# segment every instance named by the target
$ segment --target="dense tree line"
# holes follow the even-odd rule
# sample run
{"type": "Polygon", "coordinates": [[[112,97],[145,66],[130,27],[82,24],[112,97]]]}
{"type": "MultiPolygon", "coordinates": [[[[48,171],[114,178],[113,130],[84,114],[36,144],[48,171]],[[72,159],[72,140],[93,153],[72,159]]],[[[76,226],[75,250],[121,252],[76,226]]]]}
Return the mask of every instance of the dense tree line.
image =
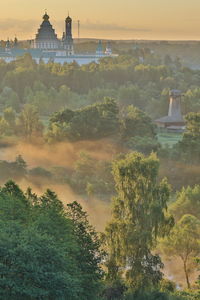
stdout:
{"type": "Polygon", "coordinates": [[[74,111],[66,109],[53,115],[50,120],[49,130],[48,134],[48,138],[53,140],[60,139],[62,140],[67,139],[72,141],[75,140],[87,140],[98,139],[102,138],[116,134],[119,128],[119,123],[118,116],[119,112],[116,103],[113,99],[106,99],[103,103],[99,103],[74,111]]]}
{"type": "Polygon", "coordinates": [[[111,98],[104,98],[104,102],[97,103],[74,111],[66,109],[54,114],[50,119],[50,122],[47,135],[47,139],[50,141],[59,141],[68,140],[72,141],[83,140],[95,140],[107,137],[114,137],[116,142],[118,141],[121,143],[126,144],[126,142],[131,142],[131,138],[138,138],[142,135],[156,144],[156,128],[149,116],[139,109],[130,105],[124,110],[120,111],[115,100],[111,98]]]}
{"type": "Polygon", "coordinates": [[[133,105],[147,112],[154,118],[164,114],[167,107],[168,90],[174,88],[181,89],[185,94],[185,98],[183,108],[184,113],[192,111],[198,111],[199,107],[199,94],[200,72],[183,67],[180,62],[171,58],[165,59],[157,58],[148,51],[142,51],[142,54],[132,50],[131,54],[121,55],[115,58],[105,58],[101,60],[99,64],[93,62],[87,65],[80,66],[76,63],[66,64],[62,65],[50,62],[45,65],[41,60],[40,64],[36,64],[28,54],[10,63],[0,62],[0,103],[2,107],[6,107],[10,106],[19,112],[25,103],[35,105],[41,115],[48,115],[62,108],[77,109],[89,104],[100,101],[105,97],[115,97],[121,106],[133,105]]]}
{"type": "MultiPolygon", "coordinates": [[[[89,223],[86,214],[77,202],[70,203],[64,206],[53,191],[48,190],[42,196],[38,196],[29,189],[24,193],[13,181],[7,182],[0,190],[0,265],[1,269],[0,284],[1,299],[50,299],[65,299],[74,300],[82,299],[115,300],[119,299],[130,300],[156,300],[193,300],[198,299],[200,290],[198,279],[196,289],[190,284],[188,269],[189,259],[198,270],[200,251],[200,225],[199,216],[195,218],[194,198],[199,192],[199,188],[183,190],[177,197],[177,201],[170,207],[169,203],[170,189],[166,180],[158,181],[158,174],[159,162],[155,155],[145,156],[136,152],[125,155],[114,162],[112,167],[116,188],[116,196],[113,200],[112,217],[104,232],[100,237],[89,223]],[[184,263],[184,269],[189,289],[185,291],[178,291],[174,283],[163,278],[163,264],[157,250],[157,244],[161,244],[163,251],[169,251],[169,256],[180,256],[184,263]],[[183,206],[183,213],[179,211],[179,205],[183,206]],[[168,209],[172,212],[177,220],[169,213],[168,209]]],[[[18,159],[22,164],[22,159],[18,159]]]]}
{"type": "Polygon", "coordinates": [[[78,194],[86,196],[95,195],[103,199],[108,199],[114,192],[114,182],[113,177],[111,173],[112,167],[112,163],[108,161],[101,160],[97,160],[87,153],[88,152],[80,152],[76,161],[73,167],[71,168],[55,166],[47,168],[40,166],[36,166],[32,168],[28,166],[26,162],[21,155],[17,156],[14,161],[0,160],[0,183],[4,183],[11,178],[18,182],[25,180],[37,186],[48,183],[49,184],[56,184],[64,186],[68,185],[78,194]]]}
{"type": "MultiPolygon", "coordinates": [[[[65,109],[53,114],[46,129],[40,120],[39,115],[35,107],[31,105],[26,105],[20,114],[16,114],[12,108],[5,109],[0,119],[0,131],[2,137],[11,136],[17,136],[17,139],[33,143],[51,143],[53,148],[55,143],[62,142],[93,141],[104,139],[108,139],[110,146],[116,149],[116,154],[121,152],[138,151],[148,155],[152,152],[156,152],[161,160],[161,174],[168,177],[170,183],[175,191],[183,186],[198,184],[200,175],[198,166],[200,161],[200,156],[199,113],[191,113],[186,116],[186,130],[179,143],[170,148],[168,146],[162,145],[158,141],[156,128],[151,119],[148,115],[139,109],[133,106],[128,106],[120,111],[115,100],[107,97],[104,101],[76,110],[65,109]]],[[[69,183],[77,192],[86,193],[88,185],[96,194],[105,194],[113,192],[113,182],[110,170],[107,163],[103,160],[96,164],[92,158],[86,158],[81,162],[85,164],[81,171],[76,167],[71,171],[67,170],[62,172],[63,178],[59,181],[69,183]]],[[[31,171],[32,180],[38,176],[50,179],[52,170],[42,170],[42,166],[36,166],[41,168],[31,171]]],[[[1,177],[9,179],[9,171],[4,171],[1,177]]],[[[57,176],[53,170],[52,179],[54,181],[57,176]]],[[[0,167],[6,168],[6,162],[2,162],[0,167]]]]}
{"type": "Polygon", "coordinates": [[[75,63],[61,65],[50,62],[36,64],[28,54],[12,63],[0,62],[0,103],[2,110],[0,118],[0,135],[3,141],[5,137],[12,137],[31,143],[50,143],[53,149],[55,143],[68,142],[108,140],[110,145],[117,150],[113,162],[102,159],[97,159],[85,152],[80,152],[72,168],[37,166],[31,169],[20,155],[13,161],[0,160],[0,180],[2,184],[10,178],[17,181],[26,179],[34,183],[48,182],[69,185],[76,193],[85,197],[92,203],[93,196],[103,197],[108,202],[114,194],[111,219],[100,237],[89,223],[86,214],[77,202],[68,204],[66,208],[53,192],[49,190],[42,196],[38,196],[29,189],[24,193],[12,180],[0,188],[0,298],[7,300],[26,299],[113,300],[117,299],[130,300],[199,300],[200,287],[199,278],[195,284],[191,279],[191,270],[199,270],[200,244],[199,202],[200,196],[199,178],[200,148],[199,84],[200,80],[200,71],[182,67],[181,62],[168,56],[164,60],[147,50],[142,51],[137,49],[113,59],[102,59],[99,64],[93,63],[81,67],[75,63]],[[186,130],[179,143],[172,147],[164,146],[158,142],[156,128],[151,120],[155,117],[166,114],[169,91],[172,87],[180,89],[186,94],[183,101],[183,110],[186,114],[186,130]],[[167,259],[179,259],[187,290],[177,290],[176,284],[163,277],[163,256],[167,259]],[[172,194],[167,179],[162,180],[165,175],[172,186],[172,194]],[[161,163],[159,171],[159,162],[155,154],[160,158],[161,163]]]}
{"type": "Polygon", "coordinates": [[[0,283],[0,294],[2,299],[81,299],[94,299],[100,287],[99,281],[103,274],[99,264],[102,257],[100,249],[100,242],[97,234],[87,220],[87,216],[79,204],[75,202],[70,204],[65,209],[62,203],[53,192],[49,190],[43,195],[39,197],[29,189],[24,194],[14,182],[10,181],[0,191],[0,221],[1,225],[0,234],[0,266],[1,270],[0,283]]]}

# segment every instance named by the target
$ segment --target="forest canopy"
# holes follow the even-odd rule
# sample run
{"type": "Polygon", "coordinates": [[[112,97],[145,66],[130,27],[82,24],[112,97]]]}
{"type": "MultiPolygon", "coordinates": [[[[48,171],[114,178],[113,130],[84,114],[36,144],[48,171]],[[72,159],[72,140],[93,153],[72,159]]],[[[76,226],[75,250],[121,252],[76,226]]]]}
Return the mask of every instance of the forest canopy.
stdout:
{"type": "Polygon", "coordinates": [[[0,62],[0,257],[0,298],[7,300],[66,300],[197,300],[200,296],[200,225],[199,221],[200,203],[200,71],[185,67],[180,58],[160,55],[150,49],[133,47],[127,51],[121,51],[118,57],[101,59],[98,64],[94,62],[80,66],[75,62],[62,65],[51,62],[46,64],[41,60],[38,65],[28,54],[10,63],[0,62]],[[184,95],[181,105],[186,124],[184,133],[172,133],[158,128],[155,124],[154,120],[167,114],[170,89],[180,89],[184,95]],[[90,222],[100,229],[101,233],[97,232],[90,222]]]}

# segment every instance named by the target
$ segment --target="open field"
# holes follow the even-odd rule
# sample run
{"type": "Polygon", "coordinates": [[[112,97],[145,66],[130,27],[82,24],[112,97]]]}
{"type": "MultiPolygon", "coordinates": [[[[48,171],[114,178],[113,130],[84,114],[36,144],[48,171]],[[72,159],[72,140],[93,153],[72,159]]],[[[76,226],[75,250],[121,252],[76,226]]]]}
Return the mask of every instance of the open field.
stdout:
{"type": "Polygon", "coordinates": [[[159,133],[158,135],[158,139],[160,143],[164,146],[165,145],[169,145],[167,146],[171,147],[177,143],[182,139],[182,134],[178,133],[159,133]]]}

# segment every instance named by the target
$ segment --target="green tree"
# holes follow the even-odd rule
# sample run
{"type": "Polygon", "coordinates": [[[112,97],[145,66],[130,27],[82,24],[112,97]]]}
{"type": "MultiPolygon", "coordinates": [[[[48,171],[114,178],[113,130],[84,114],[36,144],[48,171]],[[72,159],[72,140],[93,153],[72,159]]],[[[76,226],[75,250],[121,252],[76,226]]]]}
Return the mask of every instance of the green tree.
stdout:
{"type": "Polygon", "coordinates": [[[17,131],[19,135],[30,141],[31,141],[32,138],[37,137],[41,137],[42,135],[43,129],[43,125],[39,119],[39,116],[37,110],[34,106],[27,104],[24,108],[22,112],[20,114],[17,120],[17,131]]]}
{"type": "Polygon", "coordinates": [[[11,108],[13,107],[7,107],[9,108],[4,109],[3,113],[3,117],[0,118],[0,135],[4,136],[9,135],[15,134],[14,133],[16,128],[16,118],[15,111],[11,108]]]}
{"type": "Polygon", "coordinates": [[[10,127],[8,123],[5,119],[0,117],[0,135],[3,136],[9,135],[10,131],[10,127]]]}
{"type": "Polygon", "coordinates": [[[4,107],[12,107],[14,110],[19,111],[19,107],[20,103],[18,94],[11,88],[6,86],[5,85],[0,96],[0,100],[4,107]]]}
{"type": "Polygon", "coordinates": [[[82,281],[83,293],[81,299],[89,300],[93,300],[98,294],[100,286],[100,279],[102,279],[103,273],[100,264],[103,258],[103,252],[100,247],[101,243],[100,239],[94,228],[89,224],[88,219],[87,213],[83,211],[81,205],[76,202],[67,205],[67,213],[68,217],[72,220],[73,224],[74,235],[76,236],[77,242],[79,246],[76,259],[78,260],[79,270],[82,281]]]}
{"type": "Polygon", "coordinates": [[[151,284],[155,285],[162,279],[161,269],[163,265],[158,255],[153,255],[151,251],[156,245],[158,237],[167,234],[173,224],[173,218],[166,215],[167,206],[167,202],[169,198],[169,187],[165,179],[158,184],[158,173],[159,163],[157,158],[153,155],[145,157],[141,154],[135,152],[127,155],[126,157],[115,162],[113,166],[113,172],[116,184],[117,197],[114,198],[112,214],[112,219],[106,229],[106,240],[109,253],[107,266],[108,265],[109,278],[115,280],[121,271],[126,277],[127,282],[130,288],[134,290],[143,289],[147,288],[151,284]]]}
{"type": "Polygon", "coordinates": [[[122,118],[121,134],[123,139],[128,140],[132,137],[139,136],[147,136],[145,137],[155,138],[156,135],[155,128],[150,117],[145,114],[144,112],[137,108],[133,106],[129,106],[124,110],[122,118]]]}
{"type": "Polygon", "coordinates": [[[102,276],[102,271],[100,265],[102,254],[100,250],[100,241],[93,227],[89,224],[86,214],[78,203],[69,204],[66,211],[62,203],[54,192],[47,190],[44,195],[38,196],[29,189],[24,194],[14,182],[8,182],[5,186],[0,189],[0,267],[1,271],[0,282],[0,299],[24,300],[49,299],[61,300],[76,300],[80,299],[87,300],[93,300],[98,293],[102,276]]]}
{"type": "Polygon", "coordinates": [[[116,134],[119,127],[118,114],[118,109],[115,99],[104,99],[103,103],[99,103],[74,111],[67,109],[56,114],[50,119],[49,130],[47,137],[53,139],[57,140],[57,136],[54,135],[57,131],[59,133],[59,137],[63,136],[67,139],[74,141],[79,140],[98,139],[116,134]],[[55,126],[59,129],[60,130],[55,130],[55,126]]]}
{"type": "Polygon", "coordinates": [[[125,145],[131,150],[140,152],[146,155],[148,155],[152,152],[158,152],[158,151],[161,147],[161,146],[158,141],[154,136],[154,138],[147,136],[137,136],[130,138],[125,145]]]}
{"type": "Polygon", "coordinates": [[[177,193],[177,197],[175,202],[170,205],[170,210],[177,220],[182,219],[180,218],[186,214],[190,214],[200,219],[200,185],[196,185],[193,187],[188,186],[187,188],[182,188],[182,190],[181,191],[177,193]]]}
{"type": "Polygon", "coordinates": [[[16,114],[12,107],[10,107],[6,108],[3,112],[3,115],[4,119],[8,122],[9,126],[13,129],[15,125],[16,119],[16,114]]]}
{"type": "Polygon", "coordinates": [[[30,204],[28,200],[18,186],[13,181],[9,181],[3,186],[5,187],[0,188],[0,221],[3,222],[8,222],[17,221],[17,222],[25,224],[26,223],[29,216],[30,210],[30,204]]]}
{"type": "MultiPolygon", "coordinates": [[[[34,81],[36,81],[37,77],[37,72],[29,65],[29,61],[28,64],[23,66],[19,64],[18,67],[16,63],[15,68],[15,69],[8,72],[6,74],[4,78],[4,83],[2,83],[6,86],[8,86],[16,93],[20,100],[23,99],[25,87],[30,86],[32,86],[34,81]]],[[[10,107],[10,102],[9,105],[10,107]]]]}
{"type": "Polygon", "coordinates": [[[94,188],[93,184],[92,184],[88,182],[86,188],[86,192],[88,196],[89,199],[93,196],[94,192],[94,188]]]}
{"type": "Polygon", "coordinates": [[[182,159],[190,163],[195,163],[200,161],[200,113],[190,113],[185,117],[186,121],[186,130],[183,136],[183,138],[176,147],[178,150],[179,155],[181,154],[182,159]]]}
{"type": "Polygon", "coordinates": [[[105,195],[110,194],[114,192],[114,186],[113,177],[111,173],[112,168],[111,163],[103,160],[98,160],[91,156],[87,153],[82,151],[79,156],[74,165],[74,169],[70,177],[70,185],[78,192],[82,194],[86,192],[88,196],[94,194],[98,194],[99,198],[105,195]]]}
{"type": "Polygon", "coordinates": [[[47,235],[32,226],[27,228],[16,222],[8,223],[4,223],[0,222],[1,226],[0,233],[0,265],[1,269],[0,286],[0,295],[1,299],[25,300],[50,299],[61,300],[59,299],[79,300],[80,286],[79,279],[72,275],[74,267],[73,262],[66,254],[64,248],[58,247],[57,243],[47,235]]]}
{"type": "Polygon", "coordinates": [[[180,258],[183,264],[183,268],[186,280],[187,286],[190,290],[191,287],[190,278],[189,278],[191,267],[194,263],[194,258],[200,254],[200,220],[195,217],[191,215],[184,215],[177,223],[174,227],[169,236],[162,240],[161,245],[163,251],[168,257],[172,256],[180,258]]]}
{"type": "Polygon", "coordinates": [[[1,160],[0,163],[0,179],[3,183],[4,182],[10,179],[15,180],[19,180],[25,178],[25,177],[27,173],[27,167],[26,163],[20,155],[17,157],[16,157],[15,161],[9,161],[1,160]]]}
{"type": "Polygon", "coordinates": [[[118,96],[120,105],[124,106],[129,105],[133,105],[138,107],[141,108],[143,103],[141,100],[141,95],[139,87],[136,85],[130,85],[130,84],[126,86],[121,86],[119,89],[118,96]]]}

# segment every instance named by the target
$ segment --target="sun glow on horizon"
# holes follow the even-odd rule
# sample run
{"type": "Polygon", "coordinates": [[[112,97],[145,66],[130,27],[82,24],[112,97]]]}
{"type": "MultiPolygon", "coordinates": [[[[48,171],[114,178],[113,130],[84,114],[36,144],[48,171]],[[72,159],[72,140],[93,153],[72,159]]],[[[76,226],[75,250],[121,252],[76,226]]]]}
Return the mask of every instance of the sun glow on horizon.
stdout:
{"type": "Polygon", "coordinates": [[[33,39],[42,20],[42,15],[47,7],[51,22],[60,38],[64,27],[64,20],[69,11],[73,19],[73,31],[74,37],[77,37],[77,21],[80,20],[81,24],[81,38],[88,38],[130,39],[157,39],[164,40],[168,39],[175,40],[200,40],[200,19],[199,15],[200,7],[200,2],[197,0],[185,1],[185,4],[180,0],[169,0],[165,3],[159,0],[125,0],[122,2],[118,0],[101,0],[101,2],[94,0],[68,0],[67,5],[64,0],[58,0],[56,3],[52,0],[44,0],[41,8],[41,2],[37,0],[28,2],[24,0],[8,0],[1,4],[0,19],[0,39],[12,38],[16,35],[20,39],[33,39]]]}

